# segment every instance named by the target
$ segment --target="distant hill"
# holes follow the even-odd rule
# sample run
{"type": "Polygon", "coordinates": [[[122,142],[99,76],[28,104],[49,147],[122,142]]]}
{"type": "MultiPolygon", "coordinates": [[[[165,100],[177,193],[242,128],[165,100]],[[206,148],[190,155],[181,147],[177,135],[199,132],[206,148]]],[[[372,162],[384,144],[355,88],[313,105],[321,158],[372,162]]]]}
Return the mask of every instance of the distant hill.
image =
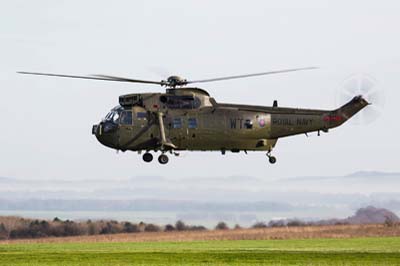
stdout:
{"type": "Polygon", "coordinates": [[[373,206],[366,206],[368,207],[358,209],[354,215],[348,217],[343,219],[337,218],[325,219],[323,220],[309,221],[296,218],[286,219],[280,219],[276,220],[274,219],[270,221],[269,226],[273,226],[277,227],[282,226],[319,225],[324,225],[353,224],[357,225],[364,224],[387,224],[385,223],[397,224],[400,222],[400,218],[396,214],[389,210],[384,208],[377,208],[373,206]]]}
{"type": "Polygon", "coordinates": [[[363,178],[380,177],[400,177],[400,173],[396,172],[388,172],[370,171],[358,171],[345,176],[345,177],[356,178],[363,178]]]}
{"type": "Polygon", "coordinates": [[[383,223],[388,220],[395,222],[399,222],[400,220],[398,216],[392,212],[384,208],[377,208],[372,206],[368,206],[368,207],[358,209],[355,215],[351,216],[346,219],[343,220],[346,222],[352,224],[370,224],[383,223]]]}
{"type": "Polygon", "coordinates": [[[335,218],[336,219],[321,220],[312,223],[314,224],[323,225],[346,224],[382,224],[388,221],[395,223],[400,222],[400,218],[396,214],[389,210],[385,208],[379,208],[372,206],[368,206],[363,208],[358,209],[354,215],[348,217],[343,219],[339,219],[335,218]]]}
{"type": "Polygon", "coordinates": [[[364,171],[359,171],[346,175],[330,176],[325,175],[321,176],[311,176],[295,177],[276,180],[273,185],[284,187],[287,190],[305,190],[326,193],[357,193],[368,194],[384,192],[388,192],[393,193],[398,192],[398,188],[400,185],[400,172],[394,172],[364,171]]]}
{"type": "Polygon", "coordinates": [[[381,177],[379,178],[395,177],[399,177],[400,180],[400,172],[391,172],[369,171],[358,171],[346,175],[340,176],[307,176],[291,177],[282,179],[278,179],[277,182],[282,181],[306,181],[327,180],[336,180],[353,178],[366,179],[374,178],[381,177]]]}

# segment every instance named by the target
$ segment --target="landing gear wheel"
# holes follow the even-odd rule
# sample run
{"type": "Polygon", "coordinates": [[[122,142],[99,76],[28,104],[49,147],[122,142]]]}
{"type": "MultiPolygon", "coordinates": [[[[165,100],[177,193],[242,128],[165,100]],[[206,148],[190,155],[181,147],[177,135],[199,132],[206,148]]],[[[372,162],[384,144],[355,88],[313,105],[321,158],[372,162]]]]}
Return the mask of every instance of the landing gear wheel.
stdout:
{"type": "Polygon", "coordinates": [[[167,155],[163,154],[161,154],[158,158],[159,163],[162,164],[167,164],[169,160],[167,155]]]}
{"type": "Polygon", "coordinates": [[[266,155],[268,157],[269,161],[271,164],[275,164],[276,162],[276,157],[275,157],[271,155],[271,151],[268,151],[266,155]]]}
{"type": "Polygon", "coordinates": [[[269,156],[269,161],[271,164],[275,164],[276,162],[276,157],[272,156],[269,156]]]}
{"type": "Polygon", "coordinates": [[[153,155],[150,153],[147,152],[143,154],[143,157],[142,157],[145,162],[151,162],[153,159],[153,155]]]}

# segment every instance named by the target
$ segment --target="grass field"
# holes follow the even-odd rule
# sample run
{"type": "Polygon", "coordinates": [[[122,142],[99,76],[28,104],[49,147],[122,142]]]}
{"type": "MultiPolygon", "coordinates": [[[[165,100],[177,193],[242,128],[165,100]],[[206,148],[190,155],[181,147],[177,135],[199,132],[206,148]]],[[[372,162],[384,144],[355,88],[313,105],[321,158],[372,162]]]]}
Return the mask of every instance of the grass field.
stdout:
{"type": "Polygon", "coordinates": [[[174,242],[110,242],[88,243],[84,242],[72,243],[16,243],[0,245],[0,265],[139,265],[372,265],[400,265],[400,238],[395,237],[373,238],[320,239],[259,240],[242,240],[174,242]]]}

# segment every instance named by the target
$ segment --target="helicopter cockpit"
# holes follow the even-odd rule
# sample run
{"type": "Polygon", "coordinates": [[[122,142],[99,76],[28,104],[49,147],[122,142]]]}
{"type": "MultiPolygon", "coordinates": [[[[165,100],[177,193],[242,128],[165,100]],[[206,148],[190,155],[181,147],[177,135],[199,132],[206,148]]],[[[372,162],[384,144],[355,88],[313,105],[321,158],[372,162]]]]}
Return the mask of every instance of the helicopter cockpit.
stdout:
{"type": "Polygon", "coordinates": [[[124,110],[123,107],[119,106],[114,107],[105,117],[103,120],[113,122],[117,124],[118,122],[122,111],[124,110]]]}
{"type": "Polygon", "coordinates": [[[131,110],[127,110],[122,107],[118,105],[119,106],[114,107],[106,116],[103,120],[103,121],[106,125],[107,122],[115,125],[119,124],[126,125],[132,125],[132,112],[131,110]]]}
{"type": "Polygon", "coordinates": [[[118,129],[118,125],[120,121],[121,114],[124,110],[124,108],[119,105],[115,107],[103,118],[101,124],[100,122],[101,128],[97,127],[93,129],[93,133],[111,133],[118,129]]]}

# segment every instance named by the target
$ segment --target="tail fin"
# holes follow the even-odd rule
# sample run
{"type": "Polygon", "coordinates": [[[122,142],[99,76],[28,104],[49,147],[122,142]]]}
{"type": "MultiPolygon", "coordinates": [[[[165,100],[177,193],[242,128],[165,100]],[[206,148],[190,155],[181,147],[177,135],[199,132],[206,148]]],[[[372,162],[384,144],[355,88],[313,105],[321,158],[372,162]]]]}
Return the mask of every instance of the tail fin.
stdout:
{"type": "Polygon", "coordinates": [[[336,127],[344,123],[361,110],[370,104],[360,95],[356,96],[351,100],[347,103],[341,107],[331,112],[329,116],[326,118],[326,122],[329,122],[329,128],[331,128],[336,127]]]}

